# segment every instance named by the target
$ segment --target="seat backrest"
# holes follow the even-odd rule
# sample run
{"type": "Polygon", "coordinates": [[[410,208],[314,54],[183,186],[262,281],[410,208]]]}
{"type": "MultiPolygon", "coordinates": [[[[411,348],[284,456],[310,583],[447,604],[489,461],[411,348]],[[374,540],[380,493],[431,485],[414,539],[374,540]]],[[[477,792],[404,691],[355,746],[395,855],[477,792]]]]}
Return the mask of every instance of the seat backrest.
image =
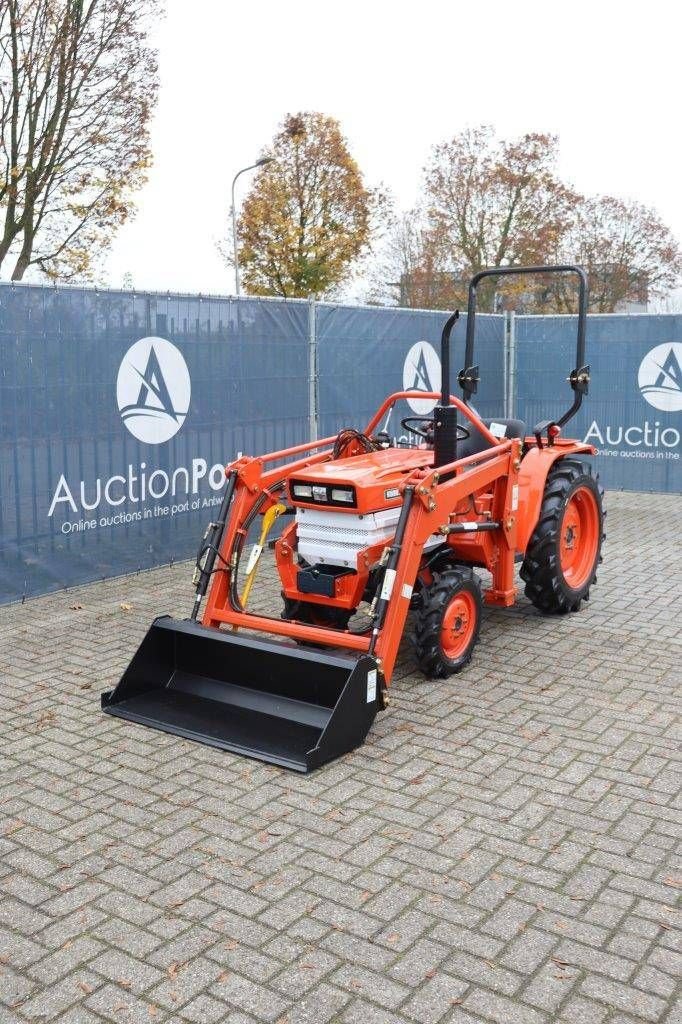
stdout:
{"type": "MultiPolygon", "coordinates": [[[[499,438],[525,438],[526,428],[525,422],[519,419],[503,418],[493,418],[489,419],[483,419],[483,423],[499,438]]],[[[470,432],[470,437],[458,443],[457,452],[458,459],[485,451],[493,446],[473,424],[462,422],[470,432]]]]}
{"type": "Polygon", "coordinates": [[[511,418],[491,419],[484,419],[484,422],[492,432],[498,435],[498,430],[492,429],[494,425],[498,425],[506,427],[503,434],[500,430],[498,436],[508,438],[524,438],[526,433],[526,426],[525,422],[519,419],[511,418]]]}

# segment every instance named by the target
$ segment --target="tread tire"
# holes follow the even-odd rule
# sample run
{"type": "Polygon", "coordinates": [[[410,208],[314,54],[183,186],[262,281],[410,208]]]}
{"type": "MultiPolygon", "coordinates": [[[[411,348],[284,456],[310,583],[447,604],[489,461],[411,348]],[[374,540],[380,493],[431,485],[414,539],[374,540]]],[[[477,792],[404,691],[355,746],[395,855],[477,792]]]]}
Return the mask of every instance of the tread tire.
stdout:
{"type": "Polygon", "coordinates": [[[463,669],[471,659],[473,650],[479,637],[483,602],[480,581],[471,568],[459,566],[439,574],[429,586],[423,588],[421,605],[418,611],[413,638],[417,662],[422,672],[429,678],[445,678],[463,669]],[[471,638],[464,652],[456,659],[449,659],[442,648],[441,629],[445,612],[452,599],[462,591],[466,591],[473,597],[476,610],[476,619],[471,638]]]}
{"type": "Polygon", "coordinates": [[[539,518],[527,548],[526,555],[519,574],[525,583],[525,594],[538,609],[547,614],[562,614],[579,611],[582,601],[589,601],[590,587],[597,582],[596,568],[602,560],[601,549],[605,538],[604,521],[606,514],[603,501],[604,493],[597,474],[593,476],[591,464],[566,457],[556,461],[548,474],[539,518]],[[559,555],[563,514],[572,495],[580,486],[591,490],[596,500],[599,516],[599,540],[593,569],[585,583],[577,590],[570,587],[563,576],[559,555]]]}

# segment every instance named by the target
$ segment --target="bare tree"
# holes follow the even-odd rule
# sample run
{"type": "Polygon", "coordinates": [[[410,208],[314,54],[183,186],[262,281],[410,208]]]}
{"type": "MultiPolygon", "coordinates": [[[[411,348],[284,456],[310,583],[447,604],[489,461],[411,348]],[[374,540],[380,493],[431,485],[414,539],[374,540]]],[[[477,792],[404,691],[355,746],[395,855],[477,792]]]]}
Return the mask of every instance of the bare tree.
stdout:
{"type": "Polygon", "coordinates": [[[498,140],[489,126],[468,130],[434,148],[426,173],[425,188],[432,251],[438,264],[460,273],[461,280],[485,266],[543,263],[562,237],[579,197],[560,181],[556,173],[557,138],[532,132],[515,141],[498,140]]]}
{"type": "Polygon", "coordinates": [[[372,304],[401,306],[426,309],[450,308],[456,301],[455,297],[461,283],[452,266],[445,270],[446,261],[440,259],[428,218],[421,205],[401,212],[396,209],[395,201],[391,198],[387,206],[382,227],[382,235],[374,245],[371,262],[368,267],[366,300],[372,304]]]}
{"type": "Polygon", "coordinates": [[[20,280],[31,265],[57,280],[89,275],[115,232],[133,212],[132,194],[143,184],[150,161],[149,122],[157,94],[156,56],[148,44],[149,19],[158,13],[157,0],[0,0],[0,269],[10,260],[12,280],[20,280]]]}
{"type": "MultiPolygon", "coordinates": [[[[665,296],[679,283],[682,272],[682,255],[676,239],[655,211],[642,205],[607,196],[584,198],[560,180],[556,172],[557,138],[532,132],[515,141],[497,140],[491,128],[483,126],[465,131],[433,149],[425,173],[424,197],[420,209],[400,216],[391,208],[386,227],[387,240],[373,269],[375,284],[372,299],[432,308],[452,308],[466,302],[466,283],[470,275],[485,266],[522,265],[571,262],[585,265],[590,275],[590,309],[594,312],[611,312],[630,301],[645,303],[665,296]],[[398,287],[389,293],[387,281],[398,287]]],[[[535,312],[574,311],[577,299],[574,277],[537,277],[534,281],[518,278],[481,285],[480,296],[483,309],[511,305],[535,312]]]]}
{"type": "MultiPolygon", "coordinates": [[[[635,202],[625,202],[609,195],[583,199],[575,208],[573,219],[558,248],[557,258],[562,261],[576,262],[586,267],[590,280],[590,310],[597,313],[611,313],[628,301],[639,302],[646,305],[649,300],[665,296],[679,283],[682,272],[682,252],[672,233],[654,210],[635,202]]],[[[568,311],[576,308],[573,284],[567,279],[561,282],[553,282],[546,298],[556,309],[556,304],[568,311]]],[[[538,303],[543,309],[546,304],[544,298],[538,303]]]]}

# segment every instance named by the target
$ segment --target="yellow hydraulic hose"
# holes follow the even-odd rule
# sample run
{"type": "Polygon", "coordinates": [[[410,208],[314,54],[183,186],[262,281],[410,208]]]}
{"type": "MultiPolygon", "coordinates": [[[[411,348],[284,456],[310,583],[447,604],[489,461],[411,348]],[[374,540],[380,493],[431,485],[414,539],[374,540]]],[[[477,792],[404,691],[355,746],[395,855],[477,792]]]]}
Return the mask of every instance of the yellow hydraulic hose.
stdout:
{"type": "Polygon", "coordinates": [[[263,522],[259,540],[252,548],[248,561],[244,588],[240,596],[241,606],[245,609],[257,572],[258,564],[268,536],[276,519],[287,509],[284,504],[279,503],[270,507],[263,515],[263,522]]]}

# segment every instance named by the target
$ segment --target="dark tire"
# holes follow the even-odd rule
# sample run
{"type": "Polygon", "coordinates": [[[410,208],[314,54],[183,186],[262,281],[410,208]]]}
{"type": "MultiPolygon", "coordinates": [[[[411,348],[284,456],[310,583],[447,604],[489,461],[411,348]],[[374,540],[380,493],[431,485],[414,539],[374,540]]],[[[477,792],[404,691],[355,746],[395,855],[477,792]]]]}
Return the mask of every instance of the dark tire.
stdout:
{"type": "Polygon", "coordinates": [[[284,597],[284,607],[280,617],[285,620],[296,620],[302,623],[342,630],[347,629],[349,621],[354,612],[336,607],[316,604],[312,602],[294,600],[284,597]]]}
{"type": "Polygon", "coordinates": [[[596,569],[602,559],[601,548],[605,537],[604,524],[603,491],[589,464],[565,457],[557,461],[548,474],[539,519],[528,546],[520,574],[525,583],[525,594],[538,609],[548,614],[561,614],[579,610],[582,601],[588,601],[591,586],[596,583],[596,569]]]}
{"type": "Polygon", "coordinates": [[[423,567],[418,574],[410,604],[410,610],[415,611],[422,607],[423,599],[430,586],[444,573],[459,567],[453,550],[446,544],[441,549],[423,558],[423,567]]]}
{"type": "Polygon", "coordinates": [[[466,567],[459,567],[445,571],[434,579],[433,583],[423,589],[421,595],[421,606],[418,611],[414,636],[416,656],[419,667],[428,678],[444,678],[463,669],[469,662],[480,632],[482,601],[480,582],[471,569],[466,567]]]}
{"type": "Polygon", "coordinates": [[[444,544],[443,549],[438,551],[429,558],[426,559],[428,567],[434,577],[455,569],[459,567],[456,559],[456,555],[452,548],[444,544]]]}

